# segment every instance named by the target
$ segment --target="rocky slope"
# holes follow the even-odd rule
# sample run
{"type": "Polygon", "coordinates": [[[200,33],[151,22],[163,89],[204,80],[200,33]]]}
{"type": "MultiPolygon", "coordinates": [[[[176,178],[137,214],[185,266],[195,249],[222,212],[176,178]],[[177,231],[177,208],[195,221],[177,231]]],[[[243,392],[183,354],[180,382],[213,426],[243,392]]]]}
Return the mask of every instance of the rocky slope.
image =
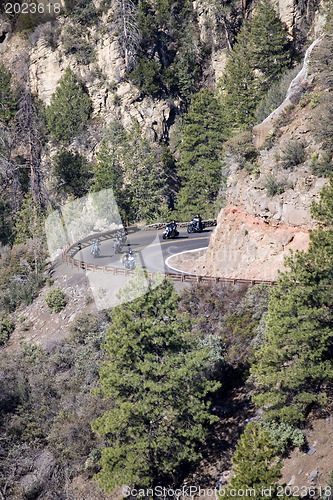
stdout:
{"type": "Polygon", "coordinates": [[[313,201],[318,199],[319,194],[327,179],[313,175],[311,165],[320,148],[313,135],[312,119],[316,101],[300,101],[304,92],[310,89],[310,96],[316,96],[315,75],[310,76],[303,69],[302,78],[296,77],[290,88],[285,102],[262,124],[254,128],[254,135],[258,146],[262,147],[258,154],[257,165],[249,171],[241,167],[238,161],[231,161],[228,183],[226,208],[219,213],[217,225],[206,253],[197,260],[198,256],[191,254],[176,258],[171,264],[197,274],[241,278],[271,280],[277,277],[278,269],[284,270],[284,256],[289,254],[289,250],[306,250],[309,242],[309,230],[315,227],[315,222],[311,217],[310,209],[313,201]],[[297,144],[301,147],[302,159],[296,165],[288,164],[288,153],[297,144]]]}

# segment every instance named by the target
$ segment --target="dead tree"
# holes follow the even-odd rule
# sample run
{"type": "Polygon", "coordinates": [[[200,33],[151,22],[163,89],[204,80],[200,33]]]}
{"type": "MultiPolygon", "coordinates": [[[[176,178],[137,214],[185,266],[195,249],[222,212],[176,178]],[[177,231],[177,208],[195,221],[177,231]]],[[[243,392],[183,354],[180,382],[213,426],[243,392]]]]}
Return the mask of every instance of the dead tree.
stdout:
{"type": "Polygon", "coordinates": [[[39,122],[33,96],[31,92],[29,69],[27,72],[27,77],[24,86],[21,87],[21,93],[19,103],[19,109],[17,115],[17,128],[16,133],[19,137],[20,143],[26,148],[27,154],[27,166],[30,172],[30,187],[32,196],[34,203],[40,207],[43,205],[42,185],[41,162],[41,142],[39,136],[39,122]]]}
{"type": "Polygon", "coordinates": [[[131,0],[115,0],[115,16],[114,18],[120,31],[119,37],[119,41],[124,53],[126,71],[129,72],[134,69],[137,62],[137,57],[141,39],[141,33],[138,26],[137,15],[137,8],[131,0]]]}

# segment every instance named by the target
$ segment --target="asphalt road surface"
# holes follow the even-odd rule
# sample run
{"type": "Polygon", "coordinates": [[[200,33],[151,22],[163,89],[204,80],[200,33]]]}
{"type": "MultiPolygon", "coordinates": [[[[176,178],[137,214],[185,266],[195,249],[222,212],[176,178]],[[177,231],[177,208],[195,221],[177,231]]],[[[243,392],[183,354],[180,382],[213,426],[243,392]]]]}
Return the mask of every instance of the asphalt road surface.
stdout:
{"type": "Polygon", "coordinates": [[[174,239],[162,240],[163,230],[153,230],[145,231],[143,230],[129,231],[127,243],[124,247],[121,254],[115,254],[114,249],[114,238],[101,241],[101,255],[94,258],[91,253],[92,243],[80,251],[76,253],[75,257],[88,263],[94,263],[100,265],[106,265],[123,268],[124,267],[120,259],[130,246],[136,258],[136,263],[141,265],[149,271],[175,272],[165,264],[165,260],[169,257],[178,253],[207,247],[213,228],[208,228],[200,233],[194,233],[188,234],[186,228],[179,228],[180,235],[174,239]]]}

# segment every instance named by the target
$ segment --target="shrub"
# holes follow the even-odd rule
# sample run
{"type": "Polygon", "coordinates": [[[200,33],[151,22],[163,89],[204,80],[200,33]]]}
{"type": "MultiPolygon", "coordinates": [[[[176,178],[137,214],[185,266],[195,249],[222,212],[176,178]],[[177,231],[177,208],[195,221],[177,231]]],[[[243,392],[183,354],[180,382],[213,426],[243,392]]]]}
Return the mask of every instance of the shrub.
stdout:
{"type": "Polygon", "coordinates": [[[93,61],[95,57],[95,54],[92,43],[85,38],[85,34],[81,26],[82,25],[70,25],[65,27],[61,37],[61,40],[66,54],[73,54],[76,58],[79,63],[83,64],[87,64],[93,61]]]}
{"type": "Polygon", "coordinates": [[[64,309],[67,303],[64,292],[58,287],[55,287],[48,292],[45,299],[46,304],[47,304],[51,311],[58,313],[64,309]]]}
{"type": "Polygon", "coordinates": [[[311,169],[313,174],[319,176],[327,177],[331,174],[333,170],[333,166],[332,157],[330,154],[324,152],[320,155],[320,157],[318,153],[314,153],[311,159],[311,169]]]}
{"type": "Polygon", "coordinates": [[[267,421],[262,423],[263,428],[270,433],[272,444],[277,447],[277,448],[280,453],[284,453],[288,448],[295,447],[302,447],[305,443],[305,437],[303,432],[292,424],[287,422],[279,422],[281,423],[267,421]]]}
{"type": "Polygon", "coordinates": [[[306,156],[304,146],[304,144],[296,140],[290,140],[286,145],[282,153],[281,159],[283,167],[286,169],[296,166],[304,162],[306,156]]]}
{"type": "Polygon", "coordinates": [[[285,98],[290,84],[300,70],[300,65],[297,65],[296,67],[286,71],[278,82],[271,86],[269,90],[266,95],[258,105],[256,109],[255,115],[257,123],[260,123],[274,111],[283,102],[285,98]]]}
{"type": "Polygon", "coordinates": [[[54,22],[47,22],[47,23],[39,25],[30,36],[31,45],[35,46],[40,39],[42,39],[44,43],[48,46],[53,50],[57,48],[60,31],[54,22]]]}
{"type": "Polygon", "coordinates": [[[77,344],[82,344],[86,343],[88,336],[90,339],[93,332],[101,331],[102,322],[102,318],[98,316],[94,315],[90,313],[80,313],[75,319],[75,320],[69,329],[70,331],[70,340],[77,344]]]}
{"type": "Polygon", "coordinates": [[[14,323],[13,322],[10,318],[4,316],[0,316],[0,345],[4,345],[8,340],[15,327],[14,323]]]}
{"type": "Polygon", "coordinates": [[[267,176],[264,184],[264,188],[265,188],[269,197],[273,197],[273,196],[281,194],[285,191],[285,187],[284,183],[280,182],[275,175],[271,173],[267,176]]]}
{"type": "Polygon", "coordinates": [[[255,148],[253,143],[252,132],[249,130],[241,132],[227,141],[226,141],[223,147],[223,150],[225,154],[238,162],[242,169],[246,164],[249,169],[249,165],[254,165],[255,160],[257,156],[257,152],[255,148]]]}

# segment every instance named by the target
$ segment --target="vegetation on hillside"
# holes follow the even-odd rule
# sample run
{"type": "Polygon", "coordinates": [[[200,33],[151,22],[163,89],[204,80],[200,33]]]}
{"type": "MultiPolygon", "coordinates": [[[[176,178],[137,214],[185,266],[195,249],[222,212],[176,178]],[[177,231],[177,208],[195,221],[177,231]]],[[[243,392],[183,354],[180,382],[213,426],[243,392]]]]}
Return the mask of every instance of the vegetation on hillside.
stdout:
{"type": "MultiPolygon", "coordinates": [[[[253,147],[251,125],[265,118],[281,101],[297,69],[291,39],[268,0],[240,4],[237,0],[202,2],[207,16],[206,37],[201,35],[193,2],[186,0],[113,0],[111,16],[110,1],[68,0],[61,24],[54,17],[10,16],[12,28],[35,47],[39,39],[53,52],[61,42],[62,55],[71,63],[56,86],[49,105],[44,106],[32,92],[30,77],[31,62],[28,50],[18,66],[0,65],[0,378],[0,498],[76,498],[78,484],[88,485],[104,500],[104,490],[111,493],[116,486],[151,487],[158,485],[180,487],[200,465],[218,425],[223,429],[226,449],[235,473],[225,489],[225,498],[238,498],[231,490],[255,488],[257,497],[277,497],[276,486],[281,474],[281,459],[295,446],[306,447],[303,431],[313,415],[326,416],[325,406],[332,403],[333,357],[332,275],[333,261],[333,176],[311,211],[320,226],[312,232],[308,252],[296,252],[287,259],[288,271],[280,275],[277,287],[255,286],[248,291],[216,284],[196,285],[178,294],[168,280],[151,281],[140,267],[134,280],[123,291],[124,297],[139,286],[142,296],[101,314],[80,314],[73,320],[67,339],[47,347],[23,343],[15,353],[9,341],[15,328],[29,328],[24,312],[50,280],[45,273],[46,246],[43,226],[49,210],[90,193],[112,188],[123,221],[127,224],[190,218],[199,211],[203,217],[215,217],[224,202],[225,187],[230,167],[257,174],[258,151],[253,147]],[[134,120],[124,128],[119,119],[121,97],[116,82],[108,82],[97,67],[95,45],[108,30],[120,48],[126,70],[121,82],[137,85],[137,104],[146,99],[152,107],[162,97],[172,110],[159,139],[146,136],[142,124],[134,120]],[[96,109],[95,80],[113,96],[114,117],[106,125],[96,109]],[[244,394],[237,432],[229,440],[231,427],[225,403],[235,388],[244,394]],[[218,90],[213,90],[210,55],[217,48],[230,54],[218,90]],[[255,421],[248,422],[243,415],[255,407],[259,410],[255,421]],[[40,472],[47,461],[48,473],[40,472]]],[[[282,170],[289,171],[306,161],[314,174],[329,176],[332,172],[332,40],[332,26],[329,19],[324,40],[315,51],[311,67],[317,78],[295,107],[309,109],[311,132],[320,150],[307,160],[306,143],[292,137],[283,147],[278,160],[282,170]]],[[[60,286],[44,290],[49,313],[61,323],[62,312],[70,299],[60,286]]],[[[270,197],[282,192],[287,187],[272,173],[264,185],[270,197]]],[[[280,127],[287,121],[291,107],[281,119],[280,127]]]]}

